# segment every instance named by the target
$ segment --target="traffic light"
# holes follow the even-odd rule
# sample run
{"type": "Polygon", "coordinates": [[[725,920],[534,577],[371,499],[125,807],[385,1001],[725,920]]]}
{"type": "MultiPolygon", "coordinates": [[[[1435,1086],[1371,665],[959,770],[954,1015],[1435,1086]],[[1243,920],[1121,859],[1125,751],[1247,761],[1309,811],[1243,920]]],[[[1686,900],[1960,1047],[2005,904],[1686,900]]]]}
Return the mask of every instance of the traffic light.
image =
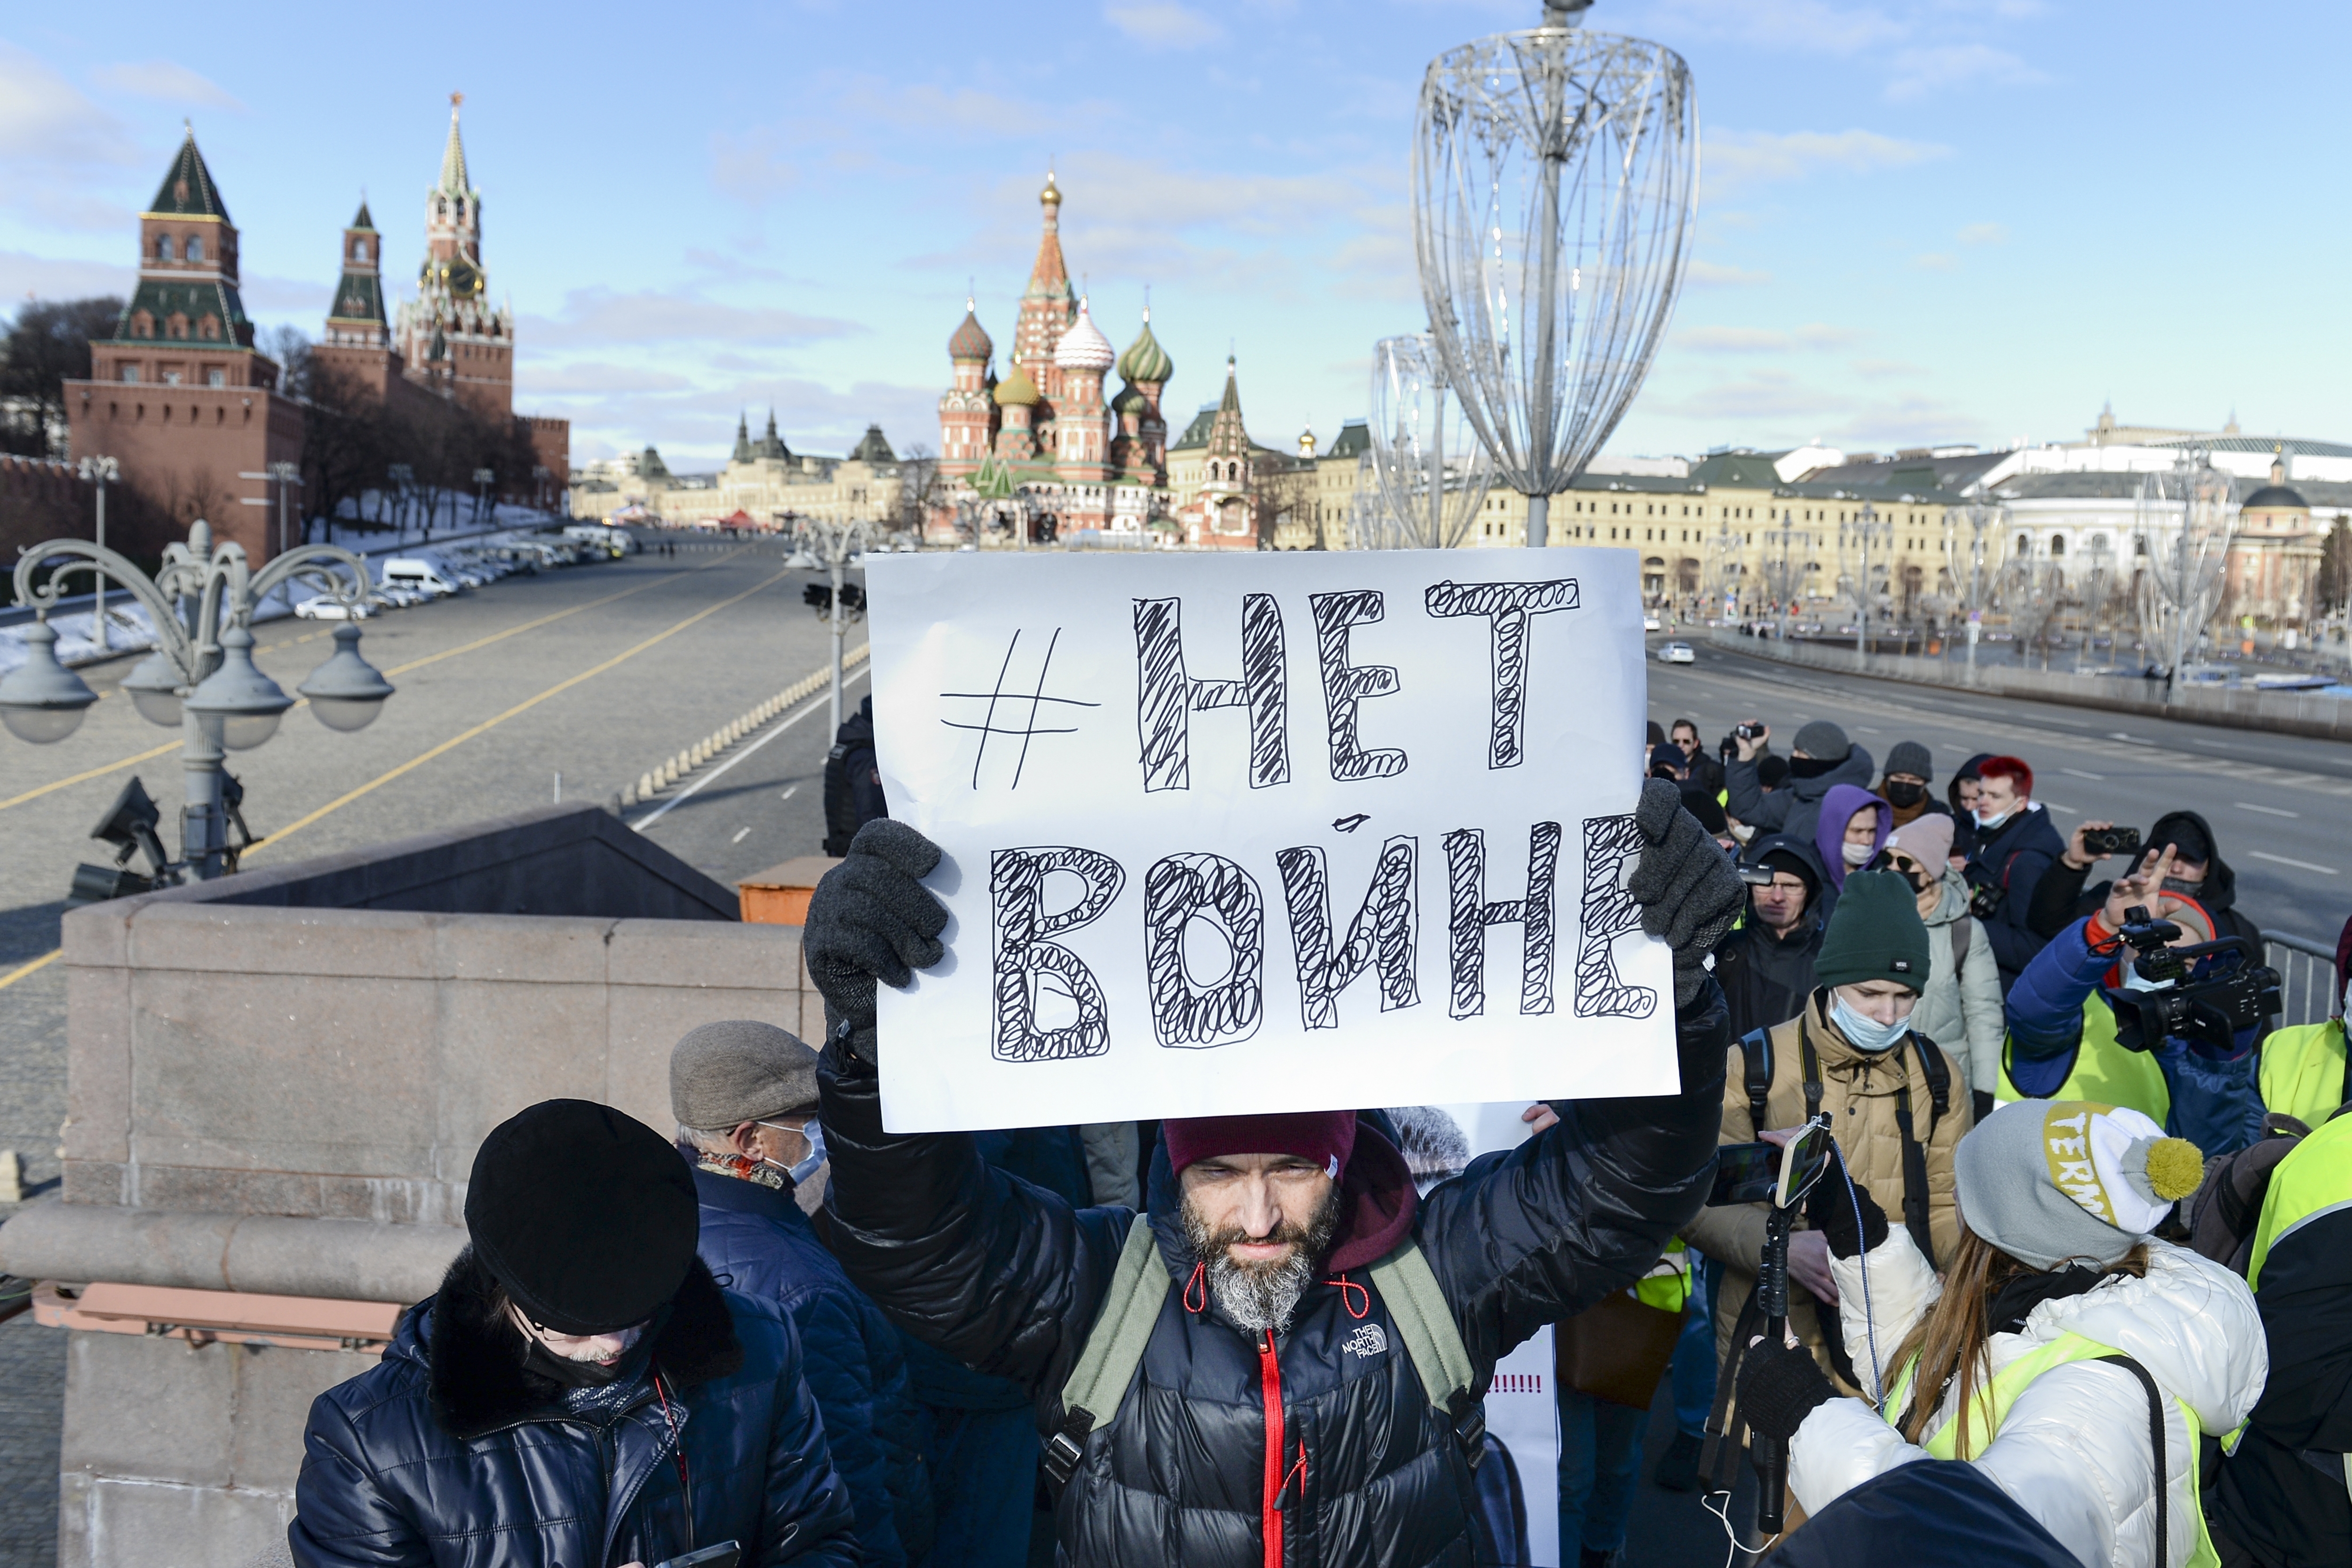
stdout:
{"type": "Polygon", "coordinates": [[[853,612],[862,612],[866,607],[866,594],[862,587],[855,582],[844,583],[842,591],[842,603],[845,610],[853,612]]]}
{"type": "Polygon", "coordinates": [[[829,584],[819,582],[812,582],[804,587],[803,603],[822,614],[829,614],[832,605],[832,590],[829,584]]]}

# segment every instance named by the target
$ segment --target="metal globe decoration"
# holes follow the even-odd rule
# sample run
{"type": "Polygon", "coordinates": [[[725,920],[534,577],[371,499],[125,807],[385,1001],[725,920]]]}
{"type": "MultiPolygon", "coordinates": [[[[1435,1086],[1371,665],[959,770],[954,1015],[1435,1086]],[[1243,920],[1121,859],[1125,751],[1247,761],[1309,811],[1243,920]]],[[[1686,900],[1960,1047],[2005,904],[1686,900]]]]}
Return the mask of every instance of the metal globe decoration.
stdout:
{"type": "Polygon", "coordinates": [[[0,723],[19,739],[34,744],[49,744],[63,740],[78,730],[89,707],[99,700],[97,693],[58,660],[55,650],[58,635],[43,614],[26,630],[26,659],[0,681],[0,723]]]}
{"type": "Polygon", "coordinates": [[[1381,514],[1374,538],[1391,548],[1448,549],[1459,547],[1475,525],[1495,476],[1492,455],[1467,421],[1461,402],[1450,395],[1444,366],[1428,333],[1386,338],[1375,344],[1369,402],[1372,465],[1381,514]]]}
{"type": "Polygon", "coordinates": [[[366,727],[380,713],[383,704],[396,688],[358,653],[359,627],[346,622],[333,629],[335,651],[298,689],[320,721],[331,729],[349,733],[366,727]]]}
{"type": "Polygon", "coordinates": [[[1697,184],[1698,148],[1691,74],[1681,57],[1656,43],[1583,30],[1576,25],[1591,0],[1547,0],[1543,27],[1485,37],[1442,55],[1428,67],[1420,96],[1412,164],[1416,257],[1433,340],[1456,397],[1494,456],[1500,480],[1528,497],[1528,545],[1548,543],[1548,505],[1603,446],[1643,382],[1668,321],[1685,269],[1697,184]]]}
{"type": "Polygon", "coordinates": [[[232,624],[220,634],[221,664],[185,697],[184,711],[220,722],[220,743],[230,751],[250,749],[266,742],[275,734],[283,714],[295,701],[252,663],[253,636],[242,624],[232,624]]]}

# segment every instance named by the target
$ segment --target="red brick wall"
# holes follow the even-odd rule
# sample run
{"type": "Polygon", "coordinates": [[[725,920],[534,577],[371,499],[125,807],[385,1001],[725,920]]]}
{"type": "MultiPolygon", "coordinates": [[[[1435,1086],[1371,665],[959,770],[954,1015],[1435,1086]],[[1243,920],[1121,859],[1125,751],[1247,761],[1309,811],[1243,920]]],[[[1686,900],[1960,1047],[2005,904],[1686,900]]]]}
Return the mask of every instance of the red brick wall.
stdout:
{"type": "Polygon", "coordinates": [[[299,462],[305,433],[299,406],[267,388],[231,386],[215,388],[93,382],[67,382],[72,456],[111,455],[121,465],[123,487],[180,530],[199,516],[211,521],[215,540],[241,542],[257,566],[276,553],[277,513],[275,486],[268,480],[243,477],[264,473],[273,461],[299,462]]]}

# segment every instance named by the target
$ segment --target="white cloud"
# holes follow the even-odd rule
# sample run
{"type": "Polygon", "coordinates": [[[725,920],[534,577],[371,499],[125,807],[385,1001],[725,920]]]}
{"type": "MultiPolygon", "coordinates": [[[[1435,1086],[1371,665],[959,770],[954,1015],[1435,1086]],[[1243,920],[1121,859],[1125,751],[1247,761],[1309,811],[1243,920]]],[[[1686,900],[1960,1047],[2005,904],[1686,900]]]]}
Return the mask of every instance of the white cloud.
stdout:
{"type": "Polygon", "coordinates": [[[1689,263],[1685,272],[1685,284],[1696,287],[1738,287],[1767,284],[1771,281],[1771,274],[1695,258],[1689,263]]]}
{"type": "Polygon", "coordinates": [[[1717,195],[1745,184],[1802,178],[1820,171],[1863,173],[1911,166],[1950,155],[1951,149],[1938,144],[1909,141],[1860,129],[1839,131],[1720,132],[1704,148],[1703,167],[1710,195],[1717,195]]]}
{"type": "Polygon", "coordinates": [[[1995,222],[1987,222],[1966,225],[1958,232],[1957,237],[1962,245],[1973,246],[2005,244],[2009,237],[2009,232],[2004,225],[1995,222]]]}
{"type": "Polygon", "coordinates": [[[1900,50],[1894,57],[1885,97],[1893,102],[1915,99],[1944,89],[1984,82],[1998,86],[2027,86],[2045,83],[2052,78],[2011,53],[1982,44],[1955,44],[1900,50]]]}
{"type": "Polygon", "coordinates": [[[99,85],[116,92],[173,104],[213,107],[242,112],[247,107],[236,98],[201,75],[177,62],[159,59],[103,66],[91,74],[99,85]]]}
{"type": "Polygon", "coordinates": [[[122,232],[133,210],[108,195],[145,156],[123,122],[91,100],[39,57],[17,47],[0,42],[0,211],[14,212],[47,229],[122,232]]]}
{"type": "Polygon", "coordinates": [[[1645,25],[1667,35],[1729,38],[1768,48],[1844,56],[1902,38],[1909,30],[1906,24],[1873,6],[1841,7],[1818,0],[1660,0],[1645,20],[1645,25]]]}
{"type": "Polygon", "coordinates": [[[1134,40],[1156,47],[1188,49],[1219,42],[1226,36],[1223,27],[1213,17],[1172,0],[1133,0],[1104,5],[1103,17],[1114,27],[1134,40]]]}
{"type": "Polygon", "coordinates": [[[1958,271],[1959,264],[1956,258],[1948,253],[1922,253],[1912,257],[1910,265],[1916,269],[1924,271],[1941,272],[1958,271]]]}
{"type": "Polygon", "coordinates": [[[128,294],[136,277],[133,267],[72,258],[44,256],[12,250],[0,252],[0,300],[19,301],[29,296],[53,299],[128,294]]]}
{"type": "Polygon", "coordinates": [[[782,344],[846,336],[865,330],[853,323],[778,308],[738,307],[689,293],[645,290],[625,293],[597,287],[568,292],[562,313],[552,318],[530,318],[524,329],[536,345],[548,348],[718,342],[742,344],[782,344]]]}

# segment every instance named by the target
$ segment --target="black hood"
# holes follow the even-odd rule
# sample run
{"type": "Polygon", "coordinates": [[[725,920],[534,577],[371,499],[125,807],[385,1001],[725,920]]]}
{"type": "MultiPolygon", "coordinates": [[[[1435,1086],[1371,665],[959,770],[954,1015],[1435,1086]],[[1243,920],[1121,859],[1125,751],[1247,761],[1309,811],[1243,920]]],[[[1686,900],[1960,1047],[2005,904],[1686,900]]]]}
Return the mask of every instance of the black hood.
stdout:
{"type": "Polygon", "coordinates": [[[2168,823],[2191,825],[2210,847],[2206,880],[2198,896],[2199,903],[2215,915],[2234,907],[2235,874],[2220,852],[2218,839],[2205,818],[2194,811],[2182,810],[2165,813],[2155,821],[2145,841],[2153,844],[2165,840],[2168,823]]]}
{"type": "MultiPolygon", "coordinates": [[[[391,1354],[425,1362],[433,1415],[443,1429],[462,1441],[556,1408],[563,1387],[528,1370],[521,1336],[498,1309],[499,1288],[468,1247],[452,1262],[438,1292],[405,1313],[391,1354]]],[[[654,1344],[654,1364],[676,1386],[690,1386],[740,1370],[743,1357],[722,1292],[699,1258],[694,1260],[654,1344]]]]}
{"type": "Polygon", "coordinates": [[[1955,817],[1972,825],[1973,820],[1962,807],[1959,799],[1959,787],[1962,782],[1979,780],[1981,765],[1997,754],[1979,753],[1969,758],[1954,774],[1947,784],[1947,800],[1955,817]]]}

